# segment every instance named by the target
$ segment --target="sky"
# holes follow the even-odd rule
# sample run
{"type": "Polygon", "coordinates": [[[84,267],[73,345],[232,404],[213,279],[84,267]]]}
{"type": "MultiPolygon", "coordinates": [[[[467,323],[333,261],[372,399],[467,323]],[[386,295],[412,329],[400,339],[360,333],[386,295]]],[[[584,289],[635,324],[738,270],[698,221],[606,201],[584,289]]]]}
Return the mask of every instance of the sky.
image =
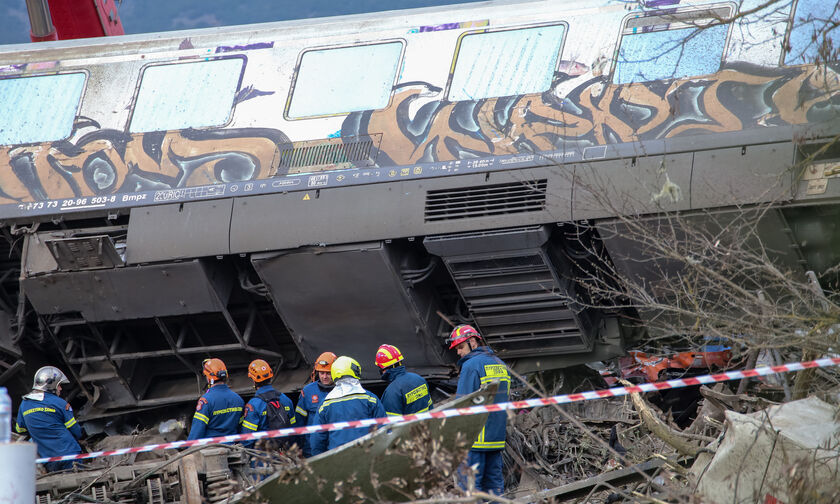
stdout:
{"type": "MultiPolygon", "coordinates": [[[[238,0],[117,0],[119,12],[126,34],[145,33],[222,26],[339,15],[473,2],[478,0],[238,0]]],[[[29,43],[29,22],[25,0],[0,0],[0,44],[29,43]]]]}

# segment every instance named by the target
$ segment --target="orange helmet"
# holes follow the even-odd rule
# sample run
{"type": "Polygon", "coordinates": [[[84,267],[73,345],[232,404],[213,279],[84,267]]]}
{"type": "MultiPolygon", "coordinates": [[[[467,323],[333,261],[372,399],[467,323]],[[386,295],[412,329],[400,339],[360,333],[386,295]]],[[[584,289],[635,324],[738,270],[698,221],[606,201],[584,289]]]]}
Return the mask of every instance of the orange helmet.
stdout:
{"type": "Polygon", "coordinates": [[[405,359],[398,348],[394,346],[386,344],[384,344],[379,347],[375,357],[375,362],[378,367],[382,369],[395,365],[405,359]]]}
{"type": "Polygon", "coordinates": [[[227,379],[227,370],[223,360],[216,358],[211,358],[203,360],[203,373],[207,380],[212,383],[216,380],[227,379]]]}
{"type": "Polygon", "coordinates": [[[449,349],[453,349],[470,338],[476,338],[481,340],[481,337],[475,328],[470,325],[463,324],[454,328],[449,337],[450,344],[449,349]]]}
{"type": "Polygon", "coordinates": [[[316,359],[314,369],[316,371],[321,371],[330,372],[333,363],[337,357],[335,353],[329,352],[324,352],[316,359]]]}
{"type": "Polygon", "coordinates": [[[273,377],[273,372],[267,361],[260,359],[256,359],[249,364],[248,371],[248,376],[255,382],[261,382],[269,379],[273,377]]]}

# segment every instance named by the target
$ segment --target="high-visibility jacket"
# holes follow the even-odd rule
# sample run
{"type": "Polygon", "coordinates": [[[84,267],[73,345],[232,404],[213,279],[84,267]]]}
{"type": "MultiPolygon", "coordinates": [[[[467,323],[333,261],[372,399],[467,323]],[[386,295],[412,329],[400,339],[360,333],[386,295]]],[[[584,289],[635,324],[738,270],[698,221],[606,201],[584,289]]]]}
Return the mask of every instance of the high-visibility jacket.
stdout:
{"type": "MultiPolygon", "coordinates": [[[[333,388],[333,386],[326,387],[316,381],[306,385],[301,391],[295,411],[297,426],[305,426],[317,424],[317,411],[324,402],[327,395],[333,388]]],[[[303,453],[306,458],[312,455],[311,446],[311,435],[301,435],[300,441],[303,453]]]]}
{"type": "MultiPolygon", "coordinates": [[[[267,416],[268,404],[258,395],[265,394],[269,394],[277,391],[270,385],[265,385],[256,390],[255,396],[248,401],[244,408],[243,415],[240,421],[239,433],[249,433],[268,430],[268,420],[267,416]]],[[[284,394],[278,392],[278,400],[285,411],[291,426],[296,426],[296,421],[294,409],[292,401],[284,394]]],[[[243,446],[253,446],[255,441],[243,442],[243,446]]],[[[288,440],[291,438],[287,437],[282,440],[288,440]]]]}
{"type": "Polygon", "coordinates": [[[76,420],[71,406],[63,399],[54,394],[47,392],[34,391],[24,396],[17,414],[15,430],[21,434],[28,433],[36,444],[39,457],[50,457],[77,454],[81,453],[81,448],[77,440],[81,437],[82,431],[76,420]]]}
{"type": "MultiPolygon", "coordinates": [[[[247,433],[268,430],[268,423],[267,414],[268,404],[258,395],[276,392],[274,388],[270,385],[266,385],[256,390],[255,396],[249,400],[245,406],[241,422],[240,433],[247,433]]],[[[296,426],[296,419],[292,401],[284,394],[278,392],[278,400],[283,407],[289,420],[291,426],[296,426]]]]}
{"type": "MultiPolygon", "coordinates": [[[[507,367],[502,360],[495,356],[493,350],[486,346],[482,346],[473,350],[458,361],[460,372],[456,395],[460,396],[468,394],[477,390],[483,385],[492,381],[499,381],[499,388],[493,403],[507,402],[509,395],[510,379],[507,367]]],[[[486,422],[476,441],[472,446],[471,450],[499,450],[504,449],[506,436],[506,411],[490,413],[486,422]]]]}
{"type": "Polygon", "coordinates": [[[216,383],[198,400],[189,434],[188,440],[228,435],[237,434],[240,420],[243,414],[244,402],[242,398],[234,392],[224,383],[216,383]]]}
{"type": "MultiPolygon", "coordinates": [[[[382,417],[387,416],[381,402],[374,394],[365,390],[358,393],[353,393],[334,398],[328,397],[319,409],[317,416],[317,424],[323,424],[382,417]]],[[[370,428],[362,428],[348,429],[313,433],[311,436],[312,455],[316,455],[361,437],[368,433],[370,428]]]]}
{"type": "Polygon", "coordinates": [[[390,383],[382,394],[382,403],[387,415],[404,415],[428,411],[432,406],[432,400],[426,380],[416,373],[407,372],[405,366],[396,366],[383,371],[383,378],[390,383]]]}

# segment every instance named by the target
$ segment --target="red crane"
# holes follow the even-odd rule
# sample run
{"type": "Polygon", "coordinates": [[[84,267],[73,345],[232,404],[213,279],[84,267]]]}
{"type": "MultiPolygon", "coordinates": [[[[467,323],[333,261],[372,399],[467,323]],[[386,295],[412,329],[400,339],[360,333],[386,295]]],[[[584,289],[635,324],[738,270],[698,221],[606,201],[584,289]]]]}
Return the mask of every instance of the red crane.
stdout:
{"type": "Polygon", "coordinates": [[[26,3],[31,25],[30,37],[33,42],[85,38],[118,35],[124,34],[124,29],[118,15],[117,6],[115,0],[26,0],[26,3]]]}

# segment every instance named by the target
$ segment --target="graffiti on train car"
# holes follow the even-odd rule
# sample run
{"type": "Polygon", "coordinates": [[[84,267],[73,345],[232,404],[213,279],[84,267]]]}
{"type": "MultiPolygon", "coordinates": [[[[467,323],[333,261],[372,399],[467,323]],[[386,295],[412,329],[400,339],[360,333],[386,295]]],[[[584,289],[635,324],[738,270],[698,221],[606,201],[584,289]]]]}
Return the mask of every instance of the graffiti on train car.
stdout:
{"type": "Polygon", "coordinates": [[[399,136],[391,134],[384,135],[378,160],[382,164],[403,165],[529,152],[582,150],[586,147],[709,133],[722,133],[755,128],[823,122],[836,117],[840,109],[840,83],[837,69],[808,65],[783,68],[769,68],[740,63],[728,65],[710,77],[612,85],[605,76],[581,75],[576,78],[561,72],[549,92],[462,102],[430,101],[418,107],[414,102],[441,90],[429,84],[416,82],[399,85],[389,108],[351,114],[343,124],[342,136],[356,136],[373,132],[401,132],[399,136]],[[582,82],[559,96],[555,89],[578,80],[582,82]]]}
{"type": "MultiPolygon", "coordinates": [[[[442,89],[421,81],[397,84],[390,106],[381,110],[350,113],[343,123],[340,136],[355,139],[378,133],[381,137],[378,154],[371,156],[379,167],[401,166],[537,152],[561,151],[568,155],[588,147],[776,126],[818,123],[837,117],[840,107],[840,82],[837,69],[807,65],[783,68],[769,68],[746,64],[731,64],[710,77],[614,85],[604,76],[588,72],[559,73],[549,92],[472,101],[451,102],[431,99],[418,107],[416,101],[441,93],[442,89]]],[[[289,138],[279,129],[259,128],[184,130],[132,134],[112,129],[102,129],[96,121],[79,116],[70,140],[26,146],[0,148],[0,165],[12,168],[0,175],[0,205],[151,191],[170,190],[260,180],[299,173],[277,173],[281,147],[291,145],[289,138]]]]}
{"type": "Polygon", "coordinates": [[[9,165],[12,171],[0,175],[0,204],[49,200],[151,190],[171,189],[263,179],[276,175],[278,145],[288,143],[288,138],[279,130],[264,128],[165,131],[133,134],[111,129],[101,129],[95,121],[79,117],[75,127],[81,130],[94,128],[74,141],[68,140],[23,147],[0,148],[0,166],[9,165]]]}

